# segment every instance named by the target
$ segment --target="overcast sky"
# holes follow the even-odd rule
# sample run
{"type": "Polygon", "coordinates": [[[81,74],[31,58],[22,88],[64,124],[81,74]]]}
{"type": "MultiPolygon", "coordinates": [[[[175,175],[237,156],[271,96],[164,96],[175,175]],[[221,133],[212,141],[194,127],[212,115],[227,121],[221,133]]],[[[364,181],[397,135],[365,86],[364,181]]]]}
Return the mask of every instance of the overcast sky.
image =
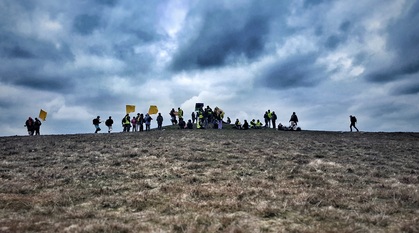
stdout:
{"type": "Polygon", "coordinates": [[[287,125],[292,112],[296,112],[303,130],[349,131],[349,115],[357,116],[359,130],[364,131],[419,131],[419,1],[403,0],[364,0],[360,1],[346,0],[329,1],[323,0],[233,0],[229,1],[199,0],[84,0],[68,1],[46,0],[0,0],[0,136],[27,135],[23,124],[29,116],[37,117],[41,108],[49,113],[41,129],[41,134],[93,133],[92,119],[98,115],[104,120],[110,115],[116,120],[115,131],[121,131],[120,121],[125,114],[125,104],[135,105],[137,112],[145,113],[151,105],[157,105],[165,120],[163,124],[169,124],[171,108],[182,107],[188,119],[197,102],[223,109],[231,119],[263,119],[264,112],[269,109],[278,115],[278,121],[287,125]]]}

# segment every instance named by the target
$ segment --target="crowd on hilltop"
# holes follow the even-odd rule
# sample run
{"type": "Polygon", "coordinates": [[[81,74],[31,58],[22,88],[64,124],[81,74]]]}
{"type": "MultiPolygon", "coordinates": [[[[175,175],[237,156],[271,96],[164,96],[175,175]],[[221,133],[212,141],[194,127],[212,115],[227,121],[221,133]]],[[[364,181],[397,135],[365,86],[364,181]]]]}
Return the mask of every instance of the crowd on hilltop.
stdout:
{"type": "MultiPolygon", "coordinates": [[[[209,128],[218,129],[222,129],[224,124],[232,124],[230,117],[225,117],[225,112],[217,106],[213,109],[209,106],[205,107],[201,106],[191,113],[191,118],[185,121],[184,116],[184,111],[178,106],[177,111],[173,107],[169,113],[171,124],[176,126],[180,129],[211,129],[209,128]]],[[[295,112],[291,115],[289,126],[285,126],[280,123],[276,126],[277,116],[274,111],[267,110],[263,116],[264,124],[258,118],[257,120],[253,119],[249,122],[245,119],[243,125],[238,118],[233,124],[233,128],[242,130],[253,129],[271,128],[281,130],[301,130],[301,128],[297,126],[298,122],[298,118],[295,112]]],[[[153,118],[149,114],[138,113],[131,117],[128,113],[122,118],[121,123],[124,132],[140,132],[144,131],[144,124],[145,126],[145,131],[150,131],[153,118]]],[[[93,124],[95,127],[95,133],[97,133],[101,130],[100,125],[102,123],[99,115],[93,120],[93,124]]],[[[108,129],[108,133],[111,133],[114,122],[111,116],[104,122],[108,129]]],[[[156,119],[158,130],[162,130],[163,120],[161,113],[158,113],[156,119]]]]}
{"type": "MultiPolygon", "coordinates": [[[[175,110],[174,108],[169,112],[171,124],[178,127],[180,129],[211,129],[222,129],[224,124],[232,124],[231,120],[228,116],[224,119],[225,115],[224,111],[217,106],[213,109],[209,106],[206,107],[200,106],[195,111],[191,113],[191,118],[186,121],[184,119],[184,111],[179,107],[175,110]]],[[[292,131],[300,131],[301,129],[298,125],[298,118],[295,112],[293,112],[290,118],[288,127],[280,123],[276,125],[277,117],[275,111],[267,110],[263,116],[264,124],[259,120],[252,119],[249,123],[246,119],[242,122],[237,118],[233,124],[233,128],[241,130],[271,128],[279,130],[292,131]]],[[[137,114],[131,117],[128,113],[122,118],[121,123],[124,132],[135,132],[150,131],[153,118],[150,114],[137,113],[137,114]]],[[[24,127],[27,127],[28,133],[30,135],[40,135],[40,131],[41,121],[37,118],[34,119],[30,117],[26,120],[24,127]]],[[[101,122],[100,116],[98,116],[92,120],[95,127],[95,134],[102,130],[100,127],[101,122]]],[[[112,133],[114,121],[110,115],[109,117],[105,122],[109,134],[112,133]]],[[[359,130],[355,125],[357,121],[356,116],[350,115],[350,132],[354,127],[358,133],[359,130]]],[[[158,130],[162,130],[163,120],[161,113],[158,113],[156,119],[158,130]]]]}

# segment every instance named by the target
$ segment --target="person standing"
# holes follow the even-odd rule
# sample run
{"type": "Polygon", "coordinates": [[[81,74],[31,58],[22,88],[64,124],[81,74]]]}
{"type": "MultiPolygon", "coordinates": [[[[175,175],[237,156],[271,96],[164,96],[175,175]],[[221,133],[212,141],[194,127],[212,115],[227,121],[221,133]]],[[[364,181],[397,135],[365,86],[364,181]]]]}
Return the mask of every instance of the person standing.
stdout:
{"type": "Polygon", "coordinates": [[[274,110],[272,113],[272,119],[271,117],[273,129],[276,129],[276,124],[277,116],[275,112],[274,110]]]}
{"type": "Polygon", "coordinates": [[[161,130],[162,130],[163,117],[162,117],[161,113],[158,113],[157,119],[156,120],[158,125],[158,129],[161,130]]]}
{"type": "Polygon", "coordinates": [[[110,115],[109,117],[105,122],[105,124],[108,128],[108,133],[111,133],[112,129],[112,127],[113,123],[114,123],[112,118],[111,117],[110,115]]]}
{"type": "Polygon", "coordinates": [[[35,136],[36,135],[40,135],[40,126],[42,125],[41,121],[37,118],[35,118],[34,125],[35,136]]]}
{"type": "Polygon", "coordinates": [[[359,131],[355,125],[357,122],[357,118],[355,116],[351,115],[350,116],[350,132],[352,132],[352,127],[354,127],[357,131],[358,133],[359,131]]]}
{"type": "Polygon", "coordinates": [[[97,118],[93,119],[93,126],[94,124],[96,131],[95,129],[95,133],[99,132],[101,130],[99,126],[100,122],[101,124],[100,120],[100,116],[97,116],[97,118]]]}
{"type": "Polygon", "coordinates": [[[137,121],[137,120],[135,116],[134,117],[133,116],[131,120],[132,128],[132,132],[136,132],[137,130],[137,125],[136,127],[137,121]]]}
{"type": "Polygon", "coordinates": [[[151,130],[150,128],[152,119],[150,115],[147,113],[145,116],[144,120],[145,120],[146,127],[146,131],[150,131],[151,130]]]}
{"type": "Polygon", "coordinates": [[[179,106],[178,109],[178,117],[179,123],[182,119],[183,121],[183,111],[179,106]]]}
{"type": "Polygon", "coordinates": [[[125,114],[127,115],[122,119],[123,132],[130,132],[131,123],[130,122],[130,118],[129,114],[125,114]]]}
{"type": "Polygon", "coordinates": [[[139,120],[137,120],[137,126],[139,123],[139,131],[142,132],[144,131],[144,115],[141,113],[139,117],[139,120]]]}
{"type": "Polygon", "coordinates": [[[34,121],[30,116],[26,121],[24,126],[27,127],[28,135],[31,136],[34,134],[34,121]]]}

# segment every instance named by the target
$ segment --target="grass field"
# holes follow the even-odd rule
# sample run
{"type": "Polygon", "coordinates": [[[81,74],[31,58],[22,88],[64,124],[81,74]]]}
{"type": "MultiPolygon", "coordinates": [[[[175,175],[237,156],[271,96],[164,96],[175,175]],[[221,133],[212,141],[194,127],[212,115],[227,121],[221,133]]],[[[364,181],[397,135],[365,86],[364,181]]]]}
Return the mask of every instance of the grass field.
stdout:
{"type": "Polygon", "coordinates": [[[54,135],[34,137],[0,137],[1,146],[0,181],[0,232],[248,232],[419,232],[419,133],[352,133],[309,131],[298,132],[267,130],[169,130],[129,133],[69,135],[54,135]]]}

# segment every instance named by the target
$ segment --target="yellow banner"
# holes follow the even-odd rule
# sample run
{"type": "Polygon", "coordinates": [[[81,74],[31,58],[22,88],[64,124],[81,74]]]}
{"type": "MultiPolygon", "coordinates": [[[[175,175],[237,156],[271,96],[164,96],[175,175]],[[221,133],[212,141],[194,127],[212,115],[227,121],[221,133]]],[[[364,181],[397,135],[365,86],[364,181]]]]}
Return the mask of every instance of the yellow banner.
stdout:
{"type": "Polygon", "coordinates": [[[45,121],[47,116],[47,112],[41,109],[39,114],[39,118],[43,120],[44,121],[45,121]]]}
{"type": "Polygon", "coordinates": [[[135,112],[135,105],[126,105],[126,114],[128,114],[132,112],[135,112]]]}
{"type": "Polygon", "coordinates": [[[157,114],[158,113],[158,109],[157,106],[153,105],[152,106],[151,104],[149,109],[148,114],[152,115],[153,114],[157,114]]]}

